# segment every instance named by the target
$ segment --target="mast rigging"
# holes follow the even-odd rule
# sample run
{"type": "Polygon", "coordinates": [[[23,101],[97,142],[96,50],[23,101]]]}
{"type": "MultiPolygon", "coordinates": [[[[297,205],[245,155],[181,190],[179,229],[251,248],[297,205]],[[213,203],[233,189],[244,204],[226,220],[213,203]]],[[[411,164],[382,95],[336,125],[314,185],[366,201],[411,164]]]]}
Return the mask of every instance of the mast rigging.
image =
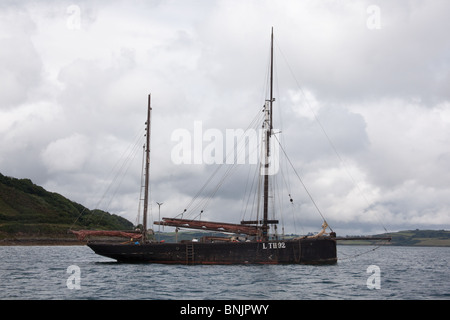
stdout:
{"type": "Polygon", "coordinates": [[[269,182],[269,168],[270,146],[270,142],[273,126],[272,119],[273,100],[274,102],[273,95],[273,26],[272,29],[271,35],[270,72],[270,97],[266,104],[265,110],[266,114],[265,127],[266,125],[265,150],[264,175],[264,197],[263,214],[262,237],[262,241],[267,241],[269,237],[268,234],[268,222],[269,182]]]}
{"type": "Polygon", "coordinates": [[[145,184],[144,199],[143,222],[143,236],[142,240],[146,242],[147,224],[148,200],[149,196],[149,177],[150,155],[150,129],[151,125],[150,120],[152,107],[151,109],[151,96],[149,93],[148,98],[148,109],[147,113],[146,132],[146,136],[145,159],[145,184]]]}

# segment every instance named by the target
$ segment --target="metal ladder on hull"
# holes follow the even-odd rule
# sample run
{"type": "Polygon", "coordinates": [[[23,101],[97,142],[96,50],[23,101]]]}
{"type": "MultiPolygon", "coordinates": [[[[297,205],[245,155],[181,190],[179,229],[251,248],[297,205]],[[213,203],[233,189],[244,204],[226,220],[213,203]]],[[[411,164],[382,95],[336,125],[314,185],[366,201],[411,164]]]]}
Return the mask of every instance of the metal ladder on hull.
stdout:
{"type": "Polygon", "coordinates": [[[187,265],[195,263],[194,262],[194,247],[193,243],[190,243],[186,244],[186,263],[187,265]]]}

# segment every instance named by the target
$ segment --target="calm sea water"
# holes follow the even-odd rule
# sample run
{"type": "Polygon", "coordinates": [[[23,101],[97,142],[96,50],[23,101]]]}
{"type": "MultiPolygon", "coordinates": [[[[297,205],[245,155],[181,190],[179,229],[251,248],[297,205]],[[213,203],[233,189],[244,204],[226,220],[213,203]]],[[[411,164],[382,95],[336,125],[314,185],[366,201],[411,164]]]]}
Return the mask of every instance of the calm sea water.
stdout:
{"type": "Polygon", "coordinates": [[[60,300],[85,299],[140,299],[177,300],[181,299],[198,300],[208,299],[233,300],[254,300],[365,299],[394,299],[398,300],[423,299],[450,300],[450,248],[414,247],[381,247],[376,250],[367,252],[374,247],[358,246],[338,246],[339,262],[334,266],[278,265],[212,266],[196,266],[145,264],[120,264],[110,259],[95,255],[87,246],[6,246],[0,248],[0,300],[14,299],[27,300],[31,299],[60,300]]]}

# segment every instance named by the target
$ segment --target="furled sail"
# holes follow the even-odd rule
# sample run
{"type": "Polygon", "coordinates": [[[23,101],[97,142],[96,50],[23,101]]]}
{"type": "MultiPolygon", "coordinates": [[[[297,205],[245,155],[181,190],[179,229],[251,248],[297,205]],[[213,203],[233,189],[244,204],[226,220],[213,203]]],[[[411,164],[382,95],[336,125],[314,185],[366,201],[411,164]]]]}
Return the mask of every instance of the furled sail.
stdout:
{"type": "Polygon", "coordinates": [[[251,226],[239,224],[235,224],[218,222],[213,222],[196,220],[180,219],[167,218],[163,218],[162,221],[155,221],[154,224],[158,225],[179,227],[186,228],[205,230],[209,230],[235,233],[244,234],[255,236],[261,233],[261,228],[257,226],[251,226]]]}
{"type": "Polygon", "coordinates": [[[128,238],[139,239],[142,237],[142,233],[138,233],[123,231],[117,231],[95,230],[79,230],[77,231],[71,230],[72,233],[75,234],[78,240],[82,241],[84,240],[86,236],[104,236],[123,237],[128,238]]]}

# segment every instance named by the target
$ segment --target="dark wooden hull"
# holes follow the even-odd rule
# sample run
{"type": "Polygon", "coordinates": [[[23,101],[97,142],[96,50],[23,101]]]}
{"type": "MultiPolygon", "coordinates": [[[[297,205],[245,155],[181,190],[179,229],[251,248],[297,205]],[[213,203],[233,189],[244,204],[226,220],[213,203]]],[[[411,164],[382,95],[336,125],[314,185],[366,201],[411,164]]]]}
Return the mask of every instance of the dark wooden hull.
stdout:
{"type": "Polygon", "coordinates": [[[328,238],[319,238],[317,239],[301,239],[297,240],[258,242],[227,242],[205,243],[198,242],[178,243],[119,244],[95,243],[88,243],[89,247],[97,254],[117,260],[118,262],[135,263],[185,264],[332,264],[337,263],[336,240],[328,238]]]}

